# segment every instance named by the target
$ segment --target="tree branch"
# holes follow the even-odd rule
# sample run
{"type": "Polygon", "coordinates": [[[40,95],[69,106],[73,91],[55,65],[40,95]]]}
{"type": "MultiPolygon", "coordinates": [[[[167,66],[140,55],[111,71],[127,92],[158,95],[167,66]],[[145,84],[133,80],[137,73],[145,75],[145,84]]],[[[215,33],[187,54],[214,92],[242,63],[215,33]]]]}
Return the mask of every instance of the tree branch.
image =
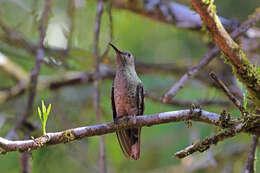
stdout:
{"type": "MultiPolygon", "coordinates": [[[[214,59],[214,57],[218,55],[220,50],[219,49],[219,48],[215,46],[214,48],[213,48],[205,55],[204,56],[197,65],[193,67],[181,77],[181,79],[173,85],[170,89],[163,97],[163,101],[166,103],[171,98],[175,96],[181,88],[183,88],[186,82],[191,78],[196,75],[199,71],[200,70],[208,64],[214,59]]],[[[238,37],[242,34],[244,33],[253,25],[259,20],[260,20],[260,11],[256,11],[253,15],[249,15],[252,16],[247,20],[241,24],[241,26],[236,29],[231,33],[231,37],[234,39],[238,37]]]]}
{"type": "Polygon", "coordinates": [[[258,146],[258,137],[254,135],[250,147],[248,158],[245,171],[243,172],[246,173],[254,173],[255,171],[255,160],[257,159],[255,159],[257,144],[258,146]]]}
{"type": "MultiPolygon", "coordinates": [[[[219,126],[219,122],[221,116],[215,113],[204,111],[205,110],[195,109],[191,110],[187,109],[188,110],[183,110],[166,112],[155,114],[143,116],[139,116],[135,118],[129,116],[125,118],[119,119],[117,125],[112,122],[108,123],[82,127],[66,130],[59,132],[52,133],[48,133],[45,135],[35,139],[31,140],[17,141],[13,141],[2,138],[0,138],[0,146],[3,150],[2,153],[17,151],[24,151],[33,150],[44,147],[44,146],[53,145],[69,142],[81,139],[85,137],[105,135],[104,134],[112,133],[118,130],[136,127],[157,125],[165,123],[185,121],[190,120],[198,121],[206,123],[217,126],[219,126]]],[[[234,121],[229,127],[235,127],[242,123],[238,121],[234,121]]]]}
{"type": "MultiPolygon", "coordinates": [[[[247,59],[246,55],[237,43],[233,41],[229,35],[224,28],[216,14],[216,8],[212,0],[205,2],[201,0],[191,0],[192,5],[199,14],[204,22],[208,27],[213,35],[215,41],[223,52],[225,53],[226,57],[223,58],[232,66],[234,73],[237,77],[247,88],[250,94],[250,95],[257,105],[260,105],[260,75],[257,70],[247,59]]],[[[254,15],[249,18],[251,19],[260,19],[260,10],[258,10],[254,15]]]]}
{"type": "MultiPolygon", "coordinates": [[[[94,48],[94,56],[95,74],[94,87],[95,91],[94,96],[94,108],[96,115],[96,119],[99,124],[102,122],[101,116],[100,97],[100,78],[98,77],[100,72],[99,68],[100,66],[100,60],[98,48],[99,39],[100,31],[101,19],[103,12],[104,7],[104,3],[103,0],[99,0],[97,5],[96,14],[95,24],[94,33],[94,42],[93,40],[94,48]]],[[[106,157],[105,153],[104,136],[102,135],[100,136],[99,145],[99,165],[100,173],[105,173],[107,172],[106,167],[106,157]]]]}
{"type": "Polygon", "coordinates": [[[213,80],[217,83],[224,92],[232,102],[242,113],[246,113],[246,111],[243,107],[239,100],[234,96],[223,82],[219,79],[218,78],[214,72],[211,72],[210,75],[213,80]]]}

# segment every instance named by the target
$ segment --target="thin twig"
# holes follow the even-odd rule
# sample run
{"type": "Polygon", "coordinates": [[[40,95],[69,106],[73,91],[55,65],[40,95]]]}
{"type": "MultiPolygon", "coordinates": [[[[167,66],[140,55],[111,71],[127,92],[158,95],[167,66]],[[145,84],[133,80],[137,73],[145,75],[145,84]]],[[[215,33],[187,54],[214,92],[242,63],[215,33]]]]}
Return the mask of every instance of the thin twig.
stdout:
{"type": "MultiPolygon", "coordinates": [[[[216,56],[219,54],[219,48],[215,46],[215,47],[210,50],[200,61],[197,65],[193,67],[181,77],[181,79],[175,83],[163,97],[163,100],[165,103],[170,100],[170,98],[174,97],[179,92],[181,88],[183,88],[186,82],[195,75],[204,67],[211,62],[214,58],[216,56]]],[[[240,25],[240,27],[239,27],[232,32],[231,36],[233,39],[236,38],[247,31],[250,27],[256,23],[256,21],[260,20],[260,11],[256,12],[247,20],[240,25]]]]}
{"type": "Polygon", "coordinates": [[[224,92],[232,102],[242,113],[246,113],[246,111],[243,107],[240,101],[232,94],[228,88],[224,83],[224,82],[219,79],[218,78],[214,72],[212,72],[211,71],[210,76],[219,86],[224,92]]]}
{"type": "MultiPolygon", "coordinates": [[[[215,113],[209,112],[199,109],[188,109],[186,110],[172,111],[149,115],[139,116],[135,118],[131,116],[121,119],[119,119],[117,124],[114,124],[114,122],[110,122],[105,124],[100,124],[94,125],[65,130],[60,132],[51,133],[47,133],[46,135],[40,137],[33,140],[13,141],[5,139],[0,137],[0,148],[2,148],[2,154],[7,152],[18,151],[25,151],[37,149],[45,146],[50,145],[60,144],[66,142],[70,142],[75,140],[79,140],[85,137],[105,135],[104,134],[112,133],[118,130],[136,127],[149,126],[161,124],[165,123],[185,121],[190,120],[202,122],[217,126],[219,126],[219,122],[221,116],[215,113]]],[[[235,121],[228,127],[236,127],[241,126],[241,121],[235,121]]]]}
{"type": "Polygon", "coordinates": [[[254,173],[255,171],[255,164],[256,150],[258,143],[258,137],[255,135],[254,134],[250,148],[248,158],[246,165],[246,167],[244,173],[254,173]]]}
{"type": "MultiPolygon", "coordinates": [[[[100,81],[99,77],[100,69],[99,71],[100,64],[98,46],[100,31],[101,19],[103,11],[104,5],[104,4],[103,0],[99,0],[98,3],[96,13],[95,25],[94,32],[94,58],[95,72],[94,89],[95,87],[94,100],[94,108],[96,115],[97,122],[100,123],[102,122],[101,116],[100,97],[100,84],[99,86],[100,81]]],[[[102,135],[100,136],[99,147],[99,165],[100,173],[105,173],[107,172],[106,167],[106,160],[104,142],[104,136],[102,135]]]]}

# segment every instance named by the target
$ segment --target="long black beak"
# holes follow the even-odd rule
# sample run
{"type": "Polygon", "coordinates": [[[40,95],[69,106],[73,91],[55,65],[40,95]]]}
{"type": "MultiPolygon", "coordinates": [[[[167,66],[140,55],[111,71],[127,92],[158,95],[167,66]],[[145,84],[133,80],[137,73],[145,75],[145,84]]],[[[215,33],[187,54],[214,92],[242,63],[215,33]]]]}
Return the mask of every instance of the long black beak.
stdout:
{"type": "Polygon", "coordinates": [[[117,54],[122,54],[122,52],[111,43],[108,44],[114,49],[117,54]]]}

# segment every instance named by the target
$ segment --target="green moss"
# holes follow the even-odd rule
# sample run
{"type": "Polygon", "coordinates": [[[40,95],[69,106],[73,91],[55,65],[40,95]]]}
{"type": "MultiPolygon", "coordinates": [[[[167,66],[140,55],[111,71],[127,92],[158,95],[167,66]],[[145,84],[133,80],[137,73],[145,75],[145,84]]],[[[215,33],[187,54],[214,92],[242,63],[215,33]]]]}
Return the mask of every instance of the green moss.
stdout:
{"type": "Polygon", "coordinates": [[[255,102],[255,104],[259,106],[260,104],[260,87],[259,89],[260,83],[260,76],[258,73],[257,69],[248,61],[247,56],[241,49],[242,48],[238,48],[239,56],[240,58],[241,56],[242,64],[244,64],[240,67],[238,67],[230,61],[227,55],[223,52],[221,57],[223,58],[225,63],[230,65],[232,67],[233,73],[239,81],[243,83],[246,87],[249,92],[249,98],[255,102]]]}
{"type": "Polygon", "coordinates": [[[214,0],[202,0],[202,1],[205,5],[209,5],[214,3],[214,0]]]}
{"type": "Polygon", "coordinates": [[[72,141],[76,138],[75,137],[71,130],[67,130],[65,131],[64,140],[66,142],[72,141]]]}

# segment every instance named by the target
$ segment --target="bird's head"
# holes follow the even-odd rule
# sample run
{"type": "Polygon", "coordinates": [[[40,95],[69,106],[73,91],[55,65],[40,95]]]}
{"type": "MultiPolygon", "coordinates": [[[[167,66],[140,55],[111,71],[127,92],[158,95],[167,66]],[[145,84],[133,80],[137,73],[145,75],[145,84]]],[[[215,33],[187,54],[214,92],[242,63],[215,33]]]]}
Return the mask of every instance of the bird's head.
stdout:
{"type": "Polygon", "coordinates": [[[117,56],[116,57],[116,61],[118,66],[121,67],[134,67],[134,57],[130,52],[126,51],[121,51],[117,48],[111,43],[109,43],[111,47],[115,50],[117,56]]]}

